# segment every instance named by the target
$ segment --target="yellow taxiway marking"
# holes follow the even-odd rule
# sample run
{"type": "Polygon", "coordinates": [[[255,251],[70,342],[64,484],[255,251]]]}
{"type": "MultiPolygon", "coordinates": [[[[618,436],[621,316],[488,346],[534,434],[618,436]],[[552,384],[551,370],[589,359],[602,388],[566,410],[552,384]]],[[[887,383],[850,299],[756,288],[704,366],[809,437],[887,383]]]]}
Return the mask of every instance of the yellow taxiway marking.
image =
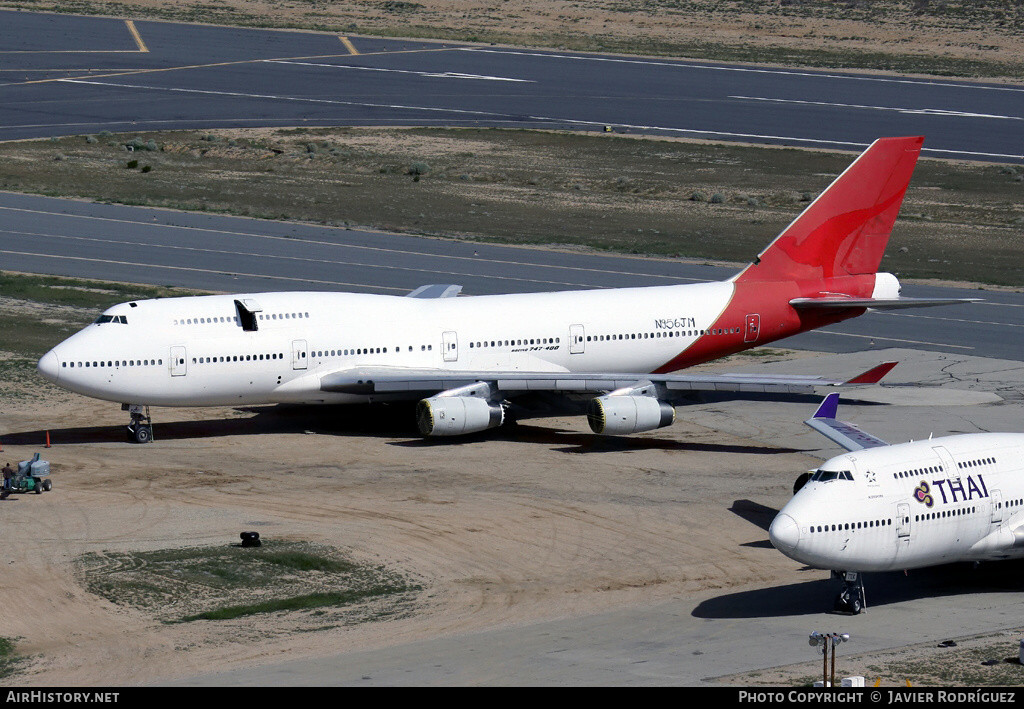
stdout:
{"type": "Polygon", "coordinates": [[[348,50],[351,55],[358,55],[359,53],[351,42],[348,37],[343,36],[339,36],[339,39],[348,50]]]}
{"type": "Polygon", "coordinates": [[[148,53],[149,51],[132,20],[125,20],[125,23],[136,45],[137,50],[24,50],[0,51],[0,54],[27,54],[31,53],[38,54],[110,54],[133,53],[148,53]]]}
{"type": "Polygon", "coordinates": [[[128,29],[136,43],[139,52],[144,53],[148,53],[149,51],[135,26],[134,21],[130,20],[125,20],[125,23],[128,29]]]}

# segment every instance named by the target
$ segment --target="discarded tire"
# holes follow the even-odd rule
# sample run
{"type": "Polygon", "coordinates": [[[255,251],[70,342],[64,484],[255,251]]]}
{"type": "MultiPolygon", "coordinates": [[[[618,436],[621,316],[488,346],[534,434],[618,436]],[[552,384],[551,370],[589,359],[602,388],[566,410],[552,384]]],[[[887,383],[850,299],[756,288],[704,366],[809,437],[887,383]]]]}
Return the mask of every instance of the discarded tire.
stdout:
{"type": "Polygon", "coordinates": [[[240,533],[241,543],[241,547],[257,547],[261,546],[261,543],[258,532],[250,531],[240,533]]]}

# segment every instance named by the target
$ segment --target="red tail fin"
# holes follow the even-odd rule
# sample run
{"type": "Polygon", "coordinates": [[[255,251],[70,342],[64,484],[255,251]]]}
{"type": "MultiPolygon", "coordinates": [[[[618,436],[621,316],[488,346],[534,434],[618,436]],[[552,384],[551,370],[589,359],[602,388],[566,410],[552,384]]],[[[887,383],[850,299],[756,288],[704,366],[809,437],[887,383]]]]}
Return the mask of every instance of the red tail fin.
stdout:
{"type": "Polygon", "coordinates": [[[736,281],[806,280],[876,273],[923,144],[923,137],[879,138],[863,153],[759,255],[757,260],[736,277],[736,281]]]}

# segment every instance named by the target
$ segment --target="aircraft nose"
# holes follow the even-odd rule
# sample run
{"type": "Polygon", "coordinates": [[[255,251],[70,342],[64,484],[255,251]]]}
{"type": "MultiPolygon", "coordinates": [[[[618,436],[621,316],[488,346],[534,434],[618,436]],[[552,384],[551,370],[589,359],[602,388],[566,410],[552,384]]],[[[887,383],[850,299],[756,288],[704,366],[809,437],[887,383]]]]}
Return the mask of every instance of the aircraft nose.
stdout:
{"type": "Polygon", "coordinates": [[[794,550],[799,542],[800,534],[799,527],[795,520],[787,514],[778,514],[769,527],[769,534],[770,540],[775,547],[781,551],[785,552],[794,550]]]}
{"type": "Polygon", "coordinates": [[[37,369],[41,376],[51,382],[57,382],[60,374],[60,360],[52,349],[40,359],[37,365],[37,369]]]}

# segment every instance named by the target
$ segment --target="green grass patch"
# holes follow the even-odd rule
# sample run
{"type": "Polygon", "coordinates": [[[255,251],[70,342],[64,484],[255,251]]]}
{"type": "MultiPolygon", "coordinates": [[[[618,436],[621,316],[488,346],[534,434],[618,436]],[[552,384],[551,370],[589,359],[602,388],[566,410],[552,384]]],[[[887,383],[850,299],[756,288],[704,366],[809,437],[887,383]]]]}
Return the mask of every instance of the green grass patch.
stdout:
{"type": "Polygon", "coordinates": [[[231,620],[259,614],[308,612],[318,628],[338,622],[356,622],[392,616],[413,601],[420,587],[395,571],[379,566],[356,563],[334,549],[301,542],[266,542],[260,547],[244,548],[238,545],[94,554],[79,557],[78,567],[86,589],[114,603],[144,611],[164,622],[175,623],[202,620],[231,620]]]}
{"type": "MultiPolygon", "coordinates": [[[[4,325],[4,336],[0,346],[3,351],[11,353],[17,358],[28,358],[35,362],[44,353],[92,321],[95,317],[93,311],[88,311],[69,313],[60,313],[60,318],[52,317],[41,319],[35,314],[18,312],[16,303],[0,311],[4,325]]],[[[11,363],[7,363],[11,366],[21,366],[11,363]]]]}
{"type": "Polygon", "coordinates": [[[0,296],[54,305],[59,305],[92,310],[102,310],[115,304],[134,300],[191,295],[197,294],[184,289],[133,284],[102,282],[93,280],[0,272],[0,296]]]}
{"type": "Polygon", "coordinates": [[[310,594],[288,598],[272,600],[254,604],[230,606],[216,610],[183,617],[179,622],[187,622],[197,620],[229,620],[245,616],[268,613],[318,609],[328,607],[344,606],[359,602],[372,597],[396,593],[403,593],[406,589],[398,587],[379,586],[361,591],[310,594]]]}
{"type": "Polygon", "coordinates": [[[12,638],[0,637],[0,681],[8,678],[15,674],[28,659],[17,654],[15,642],[12,638]]]}

